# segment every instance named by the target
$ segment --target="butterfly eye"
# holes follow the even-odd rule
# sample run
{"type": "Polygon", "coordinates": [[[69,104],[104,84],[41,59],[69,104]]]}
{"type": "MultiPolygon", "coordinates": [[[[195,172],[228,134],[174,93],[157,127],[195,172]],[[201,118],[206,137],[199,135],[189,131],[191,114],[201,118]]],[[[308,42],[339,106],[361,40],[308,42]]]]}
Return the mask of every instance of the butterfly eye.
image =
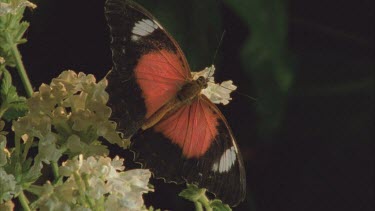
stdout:
{"type": "Polygon", "coordinates": [[[197,82],[201,87],[206,88],[207,88],[207,83],[206,79],[202,76],[200,76],[197,80],[197,82]]]}
{"type": "Polygon", "coordinates": [[[203,89],[206,89],[208,86],[208,82],[207,84],[206,80],[204,80],[203,89]]]}

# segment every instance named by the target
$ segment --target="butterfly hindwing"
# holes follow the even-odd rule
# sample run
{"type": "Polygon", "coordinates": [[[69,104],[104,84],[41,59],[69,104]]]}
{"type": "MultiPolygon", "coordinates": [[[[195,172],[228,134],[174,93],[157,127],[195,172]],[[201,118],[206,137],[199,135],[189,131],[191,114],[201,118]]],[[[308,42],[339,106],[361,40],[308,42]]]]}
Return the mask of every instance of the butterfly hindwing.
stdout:
{"type": "Polygon", "coordinates": [[[234,206],[244,199],[246,183],[245,172],[242,159],[231,131],[225,119],[216,106],[211,103],[207,98],[201,96],[199,100],[197,99],[191,104],[183,107],[173,115],[163,120],[153,128],[138,133],[134,138],[132,148],[136,153],[136,160],[144,164],[144,168],[150,168],[154,173],[156,177],[163,178],[167,181],[181,182],[186,181],[207,189],[225,202],[234,206]],[[177,140],[173,140],[173,131],[179,135],[177,140]],[[214,136],[208,134],[211,129],[214,136]],[[170,124],[174,121],[174,125],[170,124]]]}
{"type": "Polygon", "coordinates": [[[176,94],[179,88],[191,77],[186,60],[177,44],[173,39],[161,26],[152,15],[136,3],[126,0],[107,0],[105,8],[105,13],[110,29],[112,41],[111,42],[112,56],[114,65],[112,71],[107,77],[109,81],[108,89],[112,97],[109,102],[120,128],[124,128],[123,131],[125,137],[129,137],[139,129],[145,120],[163,104],[176,94]]]}
{"type": "Polygon", "coordinates": [[[175,112],[170,116],[160,121],[154,128],[155,131],[162,133],[166,137],[170,139],[172,143],[178,145],[182,151],[182,155],[186,158],[199,158],[207,152],[218,133],[217,127],[218,125],[218,116],[207,106],[205,101],[199,97],[190,104],[184,106],[175,112]]]}

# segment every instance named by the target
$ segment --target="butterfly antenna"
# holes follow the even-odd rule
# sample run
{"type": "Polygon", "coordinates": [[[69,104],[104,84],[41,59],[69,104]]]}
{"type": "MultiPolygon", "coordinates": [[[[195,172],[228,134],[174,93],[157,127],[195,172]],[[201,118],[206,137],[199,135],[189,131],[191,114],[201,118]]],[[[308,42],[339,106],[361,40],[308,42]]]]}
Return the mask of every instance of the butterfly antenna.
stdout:
{"type": "MultiPolygon", "coordinates": [[[[211,64],[214,65],[216,58],[217,55],[220,47],[221,45],[226,31],[224,30],[219,41],[218,45],[216,49],[213,57],[212,62],[211,64]]],[[[208,76],[210,76],[212,69],[212,67],[208,73],[208,76]]],[[[207,80],[208,82],[208,77],[207,80]]]]}
{"type": "Polygon", "coordinates": [[[250,99],[256,103],[258,102],[257,98],[255,98],[249,95],[242,93],[238,91],[234,91],[237,93],[240,95],[241,95],[249,99],[250,99]]]}
{"type": "Polygon", "coordinates": [[[222,34],[217,47],[214,54],[212,61],[212,66],[215,62],[216,57],[218,53],[218,52],[223,40],[224,36],[226,32],[225,29],[222,34]]]}

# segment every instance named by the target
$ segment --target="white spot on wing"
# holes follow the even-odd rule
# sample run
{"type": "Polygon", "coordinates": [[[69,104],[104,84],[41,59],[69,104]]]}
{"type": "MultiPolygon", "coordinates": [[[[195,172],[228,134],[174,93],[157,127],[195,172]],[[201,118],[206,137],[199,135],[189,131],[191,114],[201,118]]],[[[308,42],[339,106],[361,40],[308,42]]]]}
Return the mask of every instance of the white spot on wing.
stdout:
{"type": "Polygon", "coordinates": [[[137,22],[136,22],[132,30],[132,34],[131,38],[134,42],[135,41],[139,40],[142,36],[146,36],[150,34],[154,31],[159,27],[158,24],[157,24],[151,20],[147,19],[143,19],[137,22]]]}
{"type": "Polygon", "coordinates": [[[136,41],[139,40],[140,37],[137,35],[132,35],[131,38],[132,41],[136,41]]]}
{"type": "Polygon", "coordinates": [[[213,171],[221,173],[228,172],[234,164],[236,160],[236,150],[235,146],[232,146],[232,147],[226,150],[221,156],[219,161],[214,163],[212,167],[212,169],[213,171]]]}

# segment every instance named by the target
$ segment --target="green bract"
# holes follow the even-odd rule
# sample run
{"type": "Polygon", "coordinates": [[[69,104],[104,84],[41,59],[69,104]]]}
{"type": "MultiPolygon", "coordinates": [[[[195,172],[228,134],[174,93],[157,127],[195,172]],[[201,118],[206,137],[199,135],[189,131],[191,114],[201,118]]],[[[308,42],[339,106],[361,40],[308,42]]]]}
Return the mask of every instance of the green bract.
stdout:
{"type": "Polygon", "coordinates": [[[230,211],[231,209],[228,205],[223,203],[222,201],[217,199],[211,200],[210,201],[206,195],[206,189],[200,188],[195,185],[188,184],[186,189],[185,189],[179,193],[179,195],[187,200],[194,202],[196,209],[197,210],[216,211],[230,211]]]}

